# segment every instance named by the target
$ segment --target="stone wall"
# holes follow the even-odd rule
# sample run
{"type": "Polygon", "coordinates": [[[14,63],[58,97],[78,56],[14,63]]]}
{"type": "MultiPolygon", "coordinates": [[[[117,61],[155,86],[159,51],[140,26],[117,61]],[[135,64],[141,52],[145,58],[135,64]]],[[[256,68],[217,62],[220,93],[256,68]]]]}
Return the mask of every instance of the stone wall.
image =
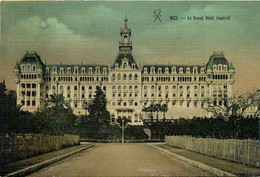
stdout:
{"type": "Polygon", "coordinates": [[[30,157],[48,152],[58,150],[67,147],[73,146],[79,144],[79,136],[75,135],[70,135],[56,136],[37,134],[35,135],[15,135],[9,136],[11,135],[1,136],[0,139],[0,164],[4,164],[21,159],[27,158],[30,157]]]}
{"type": "Polygon", "coordinates": [[[257,167],[260,167],[260,141],[256,140],[242,140],[228,139],[224,140],[220,139],[202,138],[196,138],[188,136],[166,136],[165,138],[165,142],[167,145],[185,149],[203,154],[229,160],[246,164],[257,167]]]}

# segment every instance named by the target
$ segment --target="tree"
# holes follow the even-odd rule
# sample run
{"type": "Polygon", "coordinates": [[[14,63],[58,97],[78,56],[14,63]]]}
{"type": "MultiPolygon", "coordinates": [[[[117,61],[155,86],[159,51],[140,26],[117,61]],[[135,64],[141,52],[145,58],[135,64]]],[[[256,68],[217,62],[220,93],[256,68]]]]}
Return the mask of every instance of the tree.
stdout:
{"type": "Polygon", "coordinates": [[[259,106],[260,102],[260,93],[259,91],[257,92],[249,92],[245,94],[237,96],[234,96],[230,98],[221,98],[215,99],[217,98],[208,98],[204,101],[208,104],[207,105],[204,109],[208,110],[207,111],[212,113],[214,117],[218,117],[222,118],[227,121],[231,117],[237,117],[237,118],[241,117],[245,117],[245,111],[251,107],[252,106],[259,106]]]}
{"type": "Polygon", "coordinates": [[[155,112],[155,107],[153,103],[151,104],[149,104],[151,105],[147,107],[143,107],[142,111],[145,112],[149,112],[150,114],[150,119],[152,124],[153,122],[153,112],[155,112]]]}
{"type": "Polygon", "coordinates": [[[168,110],[168,104],[162,104],[160,107],[160,112],[163,112],[163,116],[164,114],[163,118],[165,121],[166,117],[165,119],[165,114],[168,110]]]}
{"type": "Polygon", "coordinates": [[[98,122],[99,123],[109,125],[110,121],[110,115],[106,107],[107,103],[106,96],[105,94],[99,86],[97,86],[96,89],[93,101],[89,103],[88,110],[90,118],[98,122]]]}

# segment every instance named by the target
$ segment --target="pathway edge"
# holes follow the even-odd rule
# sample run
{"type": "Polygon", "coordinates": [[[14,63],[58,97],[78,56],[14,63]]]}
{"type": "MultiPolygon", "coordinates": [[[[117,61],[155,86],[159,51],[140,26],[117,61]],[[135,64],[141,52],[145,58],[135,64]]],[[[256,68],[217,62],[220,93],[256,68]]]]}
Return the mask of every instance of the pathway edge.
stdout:
{"type": "Polygon", "coordinates": [[[32,173],[42,168],[52,164],[56,162],[71,156],[82,151],[90,148],[94,146],[94,145],[90,144],[92,145],[90,145],[86,147],[81,148],[72,152],[67,153],[57,157],[52,158],[48,160],[46,160],[37,164],[30,166],[20,170],[7,174],[6,177],[7,177],[24,176],[30,173],[32,173]]]}
{"type": "Polygon", "coordinates": [[[149,145],[155,148],[156,148],[161,151],[168,155],[170,155],[170,156],[180,160],[191,165],[199,168],[203,170],[218,176],[237,176],[233,174],[216,168],[212,167],[197,161],[193,160],[187,158],[177,154],[169,151],[165,149],[159,147],[153,144],[149,143],[149,145]]]}

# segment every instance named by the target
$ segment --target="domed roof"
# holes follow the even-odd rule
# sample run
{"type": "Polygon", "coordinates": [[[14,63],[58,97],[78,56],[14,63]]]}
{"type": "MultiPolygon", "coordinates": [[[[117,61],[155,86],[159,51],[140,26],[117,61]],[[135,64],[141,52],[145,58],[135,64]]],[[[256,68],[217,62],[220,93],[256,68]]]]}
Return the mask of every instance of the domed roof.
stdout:
{"type": "Polygon", "coordinates": [[[234,65],[233,67],[232,63],[229,65],[229,69],[233,69],[234,71],[234,65]]]}
{"type": "Polygon", "coordinates": [[[19,64],[17,63],[19,62],[17,62],[14,68],[16,70],[20,70],[21,69],[19,64]]]}
{"type": "Polygon", "coordinates": [[[41,59],[39,55],[35,52],[33,53],[29,53],[27,50],[27,52],[22,59],[21,58],[20,64],[28,64],[26,63],[34,64],[38,67],[39,66],[44,66],[44,64],[41,59]]]}
{"type": "Polygon", "coordinates": [[[214,65],[216,65],[220,64],[229,66],[228,62],[225,57],[223,53],[224,52],[218,53],[214,52],[213,55],[212,54],[209,60],[209,61],[206,66],[207,66],[207,69],[212,69],[214,65]]]}

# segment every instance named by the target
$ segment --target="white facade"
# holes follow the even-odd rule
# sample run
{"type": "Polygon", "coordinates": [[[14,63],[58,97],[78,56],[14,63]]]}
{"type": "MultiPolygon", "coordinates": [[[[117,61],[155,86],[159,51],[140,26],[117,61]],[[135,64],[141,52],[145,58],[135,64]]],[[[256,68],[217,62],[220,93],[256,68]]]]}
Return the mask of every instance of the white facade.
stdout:
{"type": "MultiPolygon", "coordinates": [[[[234,83],[234,75],[235,71],[233,65],[229,64],[222,52],[213,54],[206,65],[145,65],[141,66],[137,65],[133,57],[132,52],[131,30],[127,25],[127,19],[125,19],[125,24],[123,29],[121,29],[121,41],[119,41],[119,52],[115,61],[111,66],[101,65],[46,65],[42,63],[40,56],[36,53],[27,53],[15,67],[15,71],[16,77],[15,81],[17,85],[17,104],[22,105],[22,110],[35,111],[41,106],[42,100],[48,99],[51,94],[63,94],[65,100],[70,102],[72,108],[75,114],[87,114],[83,107],[83,101],[91,101],[95,93],[96,86],[100,86],[106,94],[108,103],[107,107],[110,112],[112,119],[123,118],[129,118],[133,124],[142,124],[143,120],[149,117],[146,113],[142,112],[143,106],[148,106],[152,103],[167,103],[168,107],[166,114],[166,119],[168,120],[180,118],[207,117],[211,115],[202,107],[206,106],[204,100],[208,97],[215,98],[217,104],[222,104],[219,100],[224,97],[231,97],[232,84],[234,83]]],[[[163,117],[162,113],[159,113],[159,120],[163,117]]]]}

